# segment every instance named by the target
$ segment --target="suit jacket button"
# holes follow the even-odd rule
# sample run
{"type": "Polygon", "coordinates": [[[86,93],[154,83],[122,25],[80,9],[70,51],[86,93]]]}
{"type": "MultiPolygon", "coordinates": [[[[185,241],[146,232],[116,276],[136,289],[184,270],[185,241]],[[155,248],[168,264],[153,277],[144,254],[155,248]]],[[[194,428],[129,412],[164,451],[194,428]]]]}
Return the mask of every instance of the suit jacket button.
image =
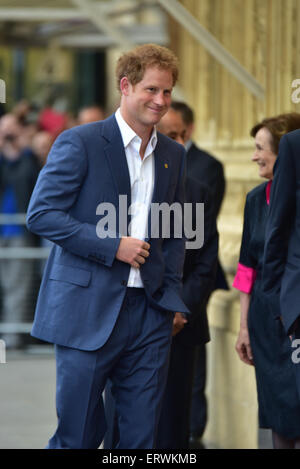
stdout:
{"type": "Polygon", "coordinates": [[[121,283],[122,286],[127,286],[127,281],[126,280],[122,280],[121,283]]]}

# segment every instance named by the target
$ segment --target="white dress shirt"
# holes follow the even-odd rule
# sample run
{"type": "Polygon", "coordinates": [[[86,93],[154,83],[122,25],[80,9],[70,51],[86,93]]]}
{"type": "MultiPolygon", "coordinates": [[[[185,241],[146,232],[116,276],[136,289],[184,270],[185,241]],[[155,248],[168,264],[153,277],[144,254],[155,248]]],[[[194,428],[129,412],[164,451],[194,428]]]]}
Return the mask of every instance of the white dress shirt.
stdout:
{"type": "MultiPolygon", "coordinates": [[[[142,240],[146,239],[148,228],[148,216],[153,194],[154,184],[154,152],[157,142],[157,135],[155,126],[145,151],[143,160],[140,155],[140,149],[142,140],[125,121],[122,116],[120,108],[116,111],[115,115],[121,134],[124,146],[130,178],[131,190],[131,222],[129,228],[129,236],[142,240]]],[[[131,267],[127,286],[140,288],[144,287],[141,277],[139,269],[131,267]]]]}
{"type": "Polygon", "coordinates": [[[186,150],[187,153],[193,144],[193,141],[191,139],[187,141],[184,145],[184,146],[186,150]]]}

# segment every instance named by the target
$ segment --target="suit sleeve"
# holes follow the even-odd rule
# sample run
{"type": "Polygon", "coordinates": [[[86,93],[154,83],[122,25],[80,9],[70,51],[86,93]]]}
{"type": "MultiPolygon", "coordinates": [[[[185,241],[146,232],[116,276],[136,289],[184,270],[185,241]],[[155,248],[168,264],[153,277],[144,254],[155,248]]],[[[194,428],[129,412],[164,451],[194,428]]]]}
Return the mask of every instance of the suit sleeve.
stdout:
{"type": "Polygon", "coordinates": [[[256,279],[256,262],[251,255],[251,251],[250,247],[251,243],[251,219],[255,216],[254,212],[251,217],[251,205],[248,194],[244,210],[244,214],[243,231],[241,244],[239,261],[237,271],[233,283],[233,287],[244,293],[250,294],[256,279]]]}
{"type": "Polygon", "coordinates": [[[118,237],[101,239],[97,237],[95,225],[81,222],[72,217],[69,213],[78,196],[87,172],[87,158],[85,148],[81,137],[72,129],[61,134],[53,145],[47,160],[47,163],[40,173],[29,204],[27,216],[27,225],[29,230],[42,237],[46,238],[74,254],[111,266],[114,260],[120,241],[118,237]]]}
{"type": "MultiPolygon", "coordinates": [[[[182,291],[182,284],[183,268],[185,253],[185,240],[183,223],[182,219],[182,237],[178,238],[174,237],[171,225],[171,235],[169,239],[164,239],[163,246],[163,253],[165,261],[164,283],[165,285],[174,289],[181,295],[182,291]]],[[[185,159],[186,155],[183,147],[181,154],[180,167],[174,201],[172,202],[181,204],[182,209],[182,213],[184,213],[185,192],[184,188],[185,176],[185,159]]]]}
{"type": "Polygon", "coordinates": [[[184,302],[193,313],[187,317],[190,324],[195,320],[205,307],[214,284],[217,266],[218,248],[218,239],[219,239],[211,196],[207,191],[203,191],[203,194],[198,194],[194,199],[194,203],[199,202],[204,202],[204,242],[201,248],[192,251],[186,250],[185,276],[183,286],[183,298],[184,302]]]}
{"type": "Polygon", "coordinates": [[[217,217],[220,211],[225,192],[226,185],[223,166],[219,161],[214,170],[213,174],[212,185],[214,196],[214,200],[215,216],[217,217]]]}
{"type": "Polygon", "coordinates": [[[281,138],[278,158],[275,165],[274,172],[275,176],[272,185],[270,199],[270,208],[266,231],[263,266],[263,288],[268,298],[275,317],[280,316],[279,297],[280,293],[282,276],[284,272],[287,255],[291,227],[295,214],[296,177],[296,173],[293,160],[292,150],[289,143],[287,134],[281,138]]]}

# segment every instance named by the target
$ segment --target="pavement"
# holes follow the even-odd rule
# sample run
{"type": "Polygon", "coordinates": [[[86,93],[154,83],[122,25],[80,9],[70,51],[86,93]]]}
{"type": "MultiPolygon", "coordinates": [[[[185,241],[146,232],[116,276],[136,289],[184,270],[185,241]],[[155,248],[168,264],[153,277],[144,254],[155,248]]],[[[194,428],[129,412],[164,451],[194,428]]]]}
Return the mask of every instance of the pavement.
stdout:
{"type": "MultiPolygon", "coordinates": [[[[55,431],[57,421],[55,407],[55,360],[53,346],[43,345],[30,347],[23,351],[6,351],[6,363],[0,363],[0,449],[41,449],[45,447],[49,438],[55,431]]],[[[264,449],[271,448],[271,435],[269,430],[259,430],[259,448],[264,449]]],[[[214,449],[215,447],[206,443],[206,449],[214,449]]]]}
{"type": "Polygon", "coordinates": [[[54,352],[52,346],[42,346],[22,351],[6,351],[6,363],[0,363],[0,449],[41,449],[45,447],[49,438],[53,433],[56,427],[55,394],[55,365],[54,352]]]}

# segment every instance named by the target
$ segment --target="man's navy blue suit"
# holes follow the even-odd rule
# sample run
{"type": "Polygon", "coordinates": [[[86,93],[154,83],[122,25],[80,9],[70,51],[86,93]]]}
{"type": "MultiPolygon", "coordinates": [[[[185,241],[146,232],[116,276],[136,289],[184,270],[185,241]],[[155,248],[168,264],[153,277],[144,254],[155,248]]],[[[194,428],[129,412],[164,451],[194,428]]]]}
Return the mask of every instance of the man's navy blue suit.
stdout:
{"type": "MultiPolygon", "coordinates": [[[[120,429],[121,433],[120,448],[149,448],[154,445],[153,438],[157,424],[158,415],[144,398],[153,401],[158,410],[167,371],[167,358],[174,311],[189,312],[181,298],[181,283],[185,239],[172,237],[166,239],[149,237],[145,240],[150,243],[150,255],[140,269],[144,289],[127,289],[130,265],[117,260],[116,255],[122,234],[119,217],[119,195],[127,195],[127,209],[131,203],[130,178],[122,139],[115,117],[111,116],[104,121],[77,127],[62,133],[53,145],[46,165],[40,173],[28,210],[27,224],[31,231],[55,243],[47,263],[41,285],[32,332],[35,337],[56,344],[58,381],[57,393],[58,428],[48,447],[98,447],[106,430],[101,394],[107,377],[111,378],[117,388],[118,413],[121,417],[120,429]],[[116,231],[103,240],[96,235],[96,226],[102,216],[96,214],[97,206],[103,202],[114,204],[116,211],[116,231]],[[160,362],[159,372],[152,370],[152,363],[160,362]]],[[[154,152],[155,168],[155,181],[152,203],[184,203],[183,178],[185,153],[182,146],[158,133],[158,141],[154,152]]],[[[149,234],[151,225],[149,216],[149,234]]]]}

